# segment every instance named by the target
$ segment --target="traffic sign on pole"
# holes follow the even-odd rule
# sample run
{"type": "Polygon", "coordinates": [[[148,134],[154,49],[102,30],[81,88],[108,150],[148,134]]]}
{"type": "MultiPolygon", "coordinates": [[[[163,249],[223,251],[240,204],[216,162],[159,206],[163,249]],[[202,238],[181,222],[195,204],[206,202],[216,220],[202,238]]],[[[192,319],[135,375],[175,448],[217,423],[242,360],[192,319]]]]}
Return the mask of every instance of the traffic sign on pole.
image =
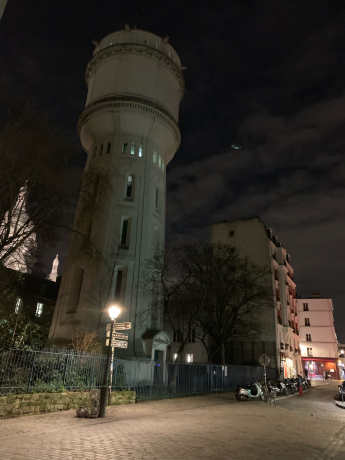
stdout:
{"type": "MultiPolygon", "coordinates": [[[[112,339],[127,340],[128,340],[128,335],[122,334],[123,333],[113,332],[112,337],[112,339]]],[[[107,331],[106,336],[108,338],[110,338],[110,331],[107,331]]]]}
{"type": "MultiPolygon", "coordinates": [[[[122,323],[114,323],[114,328],[112,328],[116,331],[117,330],[126,330],[131,329],[131,323],[129,322],[126,322],[122,323]]],[[[111,329],[111,324],[107,324],[107,329],[105,330],[110,331],[111,329]]]]}
{"type": "Polygon", "coordinates": [[[114,347],[118,348],[122,348],[126,349],[128,346],[128,342],[124,341],[114,340],[111,342],[111,346],[114,347]]]}

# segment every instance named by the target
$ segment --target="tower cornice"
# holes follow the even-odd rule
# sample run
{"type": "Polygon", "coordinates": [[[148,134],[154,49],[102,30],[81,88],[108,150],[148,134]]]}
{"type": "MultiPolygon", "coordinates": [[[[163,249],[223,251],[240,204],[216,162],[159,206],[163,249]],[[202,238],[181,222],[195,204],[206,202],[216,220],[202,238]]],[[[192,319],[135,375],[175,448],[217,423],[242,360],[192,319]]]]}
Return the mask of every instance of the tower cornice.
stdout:
{"type": "Polygon", "coordinates": [[[116,55],[135,54],[143,56],[144,55],[150,58],[153,58],[165,63],[175,76],[179,84],[180,92],[180,101],[182,100],[185,90],[185,82],[182,70],[173,59],[161,51],[147,45],[134,43],[116,43],[103,48],[95,54],[89,62],[86,69],[85,79],[88,87],[90,78],[98,63],[107,58],[116,55]]]}
{"type": "Polygon", "coordinates": [[[178,124],[168,110],[161,106],[147,99],[136,96],[126,95],[113,95],[111,96],[107,96],[94,101],[86,107],[80,116],[78,122],[78,134],[80,135],[82,128],[92,114],[100,110],[118,108],[129,108],[142,110],[162,119],[171,127],[175,135],[176,143],[176,151],[180,145],[181,137],[180,130],[178,124]]]}

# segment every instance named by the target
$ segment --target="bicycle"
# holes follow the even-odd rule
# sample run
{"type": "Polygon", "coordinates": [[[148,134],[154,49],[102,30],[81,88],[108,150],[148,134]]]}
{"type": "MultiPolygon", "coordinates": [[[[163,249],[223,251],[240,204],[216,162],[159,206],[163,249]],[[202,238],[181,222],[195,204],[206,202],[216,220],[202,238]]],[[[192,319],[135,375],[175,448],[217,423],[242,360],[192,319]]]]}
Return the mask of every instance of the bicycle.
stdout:
{"type": "Polygon", "coordinates": [[[274,390],[270,389],[269,388],[266,382],[262,386],[263,390],[264,400],[265,403],[270,403],[271,406],[272,402],[273,401],[275,408],[276,406],[276,394],[274,390]]]}

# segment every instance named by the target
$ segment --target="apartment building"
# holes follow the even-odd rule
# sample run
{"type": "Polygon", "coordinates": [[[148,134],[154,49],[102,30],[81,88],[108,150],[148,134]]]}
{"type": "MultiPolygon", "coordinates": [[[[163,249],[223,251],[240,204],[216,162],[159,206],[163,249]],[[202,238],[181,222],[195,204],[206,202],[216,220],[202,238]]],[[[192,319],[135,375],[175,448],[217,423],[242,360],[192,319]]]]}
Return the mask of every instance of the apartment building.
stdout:
{"type": "Polygon", "coordinates": [[[302,371],[299,328],[296,300],[296,285],[294,279],[294,271],[290,262],[290,256],[281,241],[273,234],[272,230],[266,227],[259,217],[252,217],[240,220],[215,223],[211,228],[211,242],[231,245],[237,249],[241,257],[247,257],[255,264],[269,267],[271,272],[267,280],[272,288],[272,308],[267,308],[262,315],[262,321],[265,326],[264,331],[258,340],[253,341],[247,340],[240,343],[234,339],[231,345],[231,357],[227,359],[229,363],[233,362],[237,364],[257,364],[258,356],[262,353],[269,355],[272,367],[276,367],[281,377],[290,377],[302,371]]]}
{"type": "Polygon", "coordinates": [[[297,305],[300,324],[302,360],[303,368],[308,370],[310,378],[323,378],[324,372],[327,371],[335,378],[339,378],[339,371],[338,364],[339,356],[337,338],[334,325],[333,308],[332,299],[326,298],[322,298],[319,293],[314,293],[308,298],[301,298],[297,299],[297,305]]]}

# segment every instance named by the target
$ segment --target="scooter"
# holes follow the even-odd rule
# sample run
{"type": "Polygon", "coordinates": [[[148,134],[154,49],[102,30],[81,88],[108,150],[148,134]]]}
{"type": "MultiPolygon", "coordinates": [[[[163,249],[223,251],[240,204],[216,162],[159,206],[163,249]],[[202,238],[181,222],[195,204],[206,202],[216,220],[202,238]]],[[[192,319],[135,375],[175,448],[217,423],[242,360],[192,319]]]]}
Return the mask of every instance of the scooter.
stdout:
{"type": "Polygon", "coordinates": [[[339,401],[345,401],[345,381],[343,381],[342,385],[338,385],[339,391],[339,401]]]}
{"type": "Polygon", "coordinates": [[[285,379],[285,382],[284,382],[287,388],[291,394],[294,394],[297,390],[296,386],[295,385],[295,384],[292,379],[285,379]]]}
{"type": "Polygon", "coordinates": [[[289,390],[288,389],[284,383],[285,382],[279,381],[281,382],[277,382],[277,391],[282,395],[287,395],[289,394],[289,390]]]}
{"type": "Polygon", "coordinates": [[[246,387],[242,387],[238,386],[236,390],[236,399],[239,401],[243,401],[260,398],[263,402],[264,396],[262,388],[260,384],[257,380],[254,380],[252,384],[248,382],[246,387]]]}

